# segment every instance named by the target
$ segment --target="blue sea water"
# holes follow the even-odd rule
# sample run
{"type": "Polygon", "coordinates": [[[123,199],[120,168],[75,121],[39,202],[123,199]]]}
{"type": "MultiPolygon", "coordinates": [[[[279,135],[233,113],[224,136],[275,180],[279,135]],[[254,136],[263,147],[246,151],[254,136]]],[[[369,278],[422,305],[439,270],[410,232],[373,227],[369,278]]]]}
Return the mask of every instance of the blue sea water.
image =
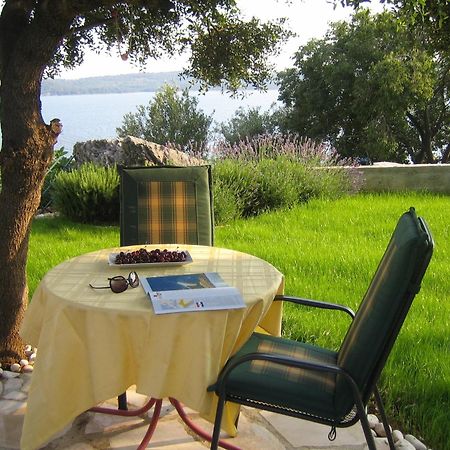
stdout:
{"type": "MultiPolygon", "coordinates": [[[[47,123],[54,118],[59,118],[63,124],[63,131],[55,148],[64,147],[67,152],[71,153],[74,143],[95,139],[110,139],[116,137],[116,128],[121,126],[123,117],[126,113],[135,112],[138,105],[147,105],[150,99],[154,97],[155,92],[140,92],[136,93],[76,95],[56,96],[42,96],[42,112],[44,119],[47,123]]],[[[191,93],[199,98],[198,107],[208,115],[212,115],[215,124],[229,120],[239,107],[261,107],[261,111],[268,110],[273,103],[277,102],[278,91],[270,90],[266,92],[252,91],[246,91],[244,97],[233,98],[226,94],[219,91],[210,91],[204,94],[191,93]]]]}

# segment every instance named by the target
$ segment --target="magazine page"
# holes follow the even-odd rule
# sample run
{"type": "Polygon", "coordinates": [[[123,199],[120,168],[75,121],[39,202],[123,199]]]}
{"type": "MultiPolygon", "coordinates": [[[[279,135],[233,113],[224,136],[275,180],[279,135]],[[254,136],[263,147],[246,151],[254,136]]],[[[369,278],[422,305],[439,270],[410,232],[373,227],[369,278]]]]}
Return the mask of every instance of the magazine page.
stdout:
{"type": "Polygon", "coordinates": [[[239,292],[236,288],[228,286],[222,279],[218,273],[211,272],[209,273],[203,273],[148,277],[142,277],[140,280],[145,292],[149,295],[152,303],[155,314],[186,312],[206,310],[215,310],[244,308],[245,304],[239,292]]]}

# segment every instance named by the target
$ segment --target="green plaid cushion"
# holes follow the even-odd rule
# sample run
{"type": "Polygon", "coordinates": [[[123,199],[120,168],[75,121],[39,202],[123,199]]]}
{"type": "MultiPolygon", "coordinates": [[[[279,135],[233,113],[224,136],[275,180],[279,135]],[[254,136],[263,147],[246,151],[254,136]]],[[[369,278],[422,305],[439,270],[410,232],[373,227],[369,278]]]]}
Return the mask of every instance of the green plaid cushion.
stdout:
{"type": "Polygon", "coordinates": [[[148,167],[136,167],[120,168],[120,245],[149,244],[168,244],[173,243],[186,244],[213,245],[214,228],[213,219],[211,166],[191,166],[187,167],[165,166],[150,166],[148,167]]]}
{"type": "MultiPolygon", "coordinates": [[[[293,367],[283,366],[267,361],[252,360],[241,365],[233,371],[227,383],[227,392],[238,398],[250,398],[257,401],[292,409],[299,411],[307,411],[320,417],[335,418],[334,408],[335,376],[329,373],[314,371],[310,371],[293,367]]],[[[336,364],[337,353],[329,350],[303,343],[258,333],[253,333],[250,339],[244,346],[232,359],[254,352],[275,354],[318,363],[331,364],[336,364]]]]}
{"type": "Polygon", "coordinates": [[[197,238],[197,219],[195,186],[193,182],[178,181],[174,182],[166,182],[152,181],[139,184],[138,215],[138,234],[140,242],[159,243],[178,243],[182,244],[195,242],[197,238]]]}

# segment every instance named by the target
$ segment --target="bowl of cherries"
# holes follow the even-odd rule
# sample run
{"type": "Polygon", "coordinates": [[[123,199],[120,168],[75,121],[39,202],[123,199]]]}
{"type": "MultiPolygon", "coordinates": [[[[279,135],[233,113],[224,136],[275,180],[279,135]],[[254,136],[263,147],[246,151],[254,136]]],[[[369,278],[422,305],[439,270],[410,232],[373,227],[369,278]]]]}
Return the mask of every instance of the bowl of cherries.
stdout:
{"type": "Polygon", "coordinates": [[[192,262],[192,258],[187,250],[182,250],[154,249],[148,250],[145,248],[138,248],[140,249],[129,251],[122,251],[118,253],[111,253],[108,259],[109,265],[125,267],[129,266],[133,267],[137,265],[142,266],[180,265],[187,264],[192,262]]]}

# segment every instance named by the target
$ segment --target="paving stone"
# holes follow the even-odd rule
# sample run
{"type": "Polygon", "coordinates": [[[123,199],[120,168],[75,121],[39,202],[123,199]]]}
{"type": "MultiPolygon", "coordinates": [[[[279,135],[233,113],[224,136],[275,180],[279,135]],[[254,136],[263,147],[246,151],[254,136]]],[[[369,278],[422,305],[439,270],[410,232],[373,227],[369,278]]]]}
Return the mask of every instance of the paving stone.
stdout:
{"type": "Polygon", "coordinates": [[[24,393],[20,391],[11,391],[3,394],[3,399],[10,400],[20,401],[24,401],[27,399],[27,395],[24,393]]]}
{"type": "MultiPolygon", "coordinates": [[[[160,447],[168,448],[172,447],[175,449],[186,443],[193,443],[194,439],[186,433],[182,425],[176,420],[167,420],[159,422],[150,443],[151,448],[160,447]]],[[[148,424],[131,429],[118,434],[111,435],[109,439],[109,448],[113,449],[128,450],[135,450],[142,440],[148,428],[148,424]]]]}
{"type": "Polygon", "coordinates": [[[88,412],[88,420],[84,429],[84,433],[87,435],[95,433],[109,433],[115,431],[125,430],[132,427],[139,426],[145,423],[141,417],[124,417],[100,413],[88,412]]]}
{"type": "Polygon", "coordinates": [[[24,382],[20,379],[16,378],[9,378],[4,382],[3,389],[3,397],[7,392],[17,391],[21,390],[23,383],[24,382]]]}
{"type": "Polygon", "coordinates": [[[332,448],[338,450],[363,450],[367,447],[363,431],[359,423],[347,428],[338,428],[335,441],[330,442],[327,435],[330,431],[330,426],[315,423],[266,411],[261,411],[261,415],[274,427],[276,431],[288,441],[292,447],[304,450],[311,448],[318,449],[328,449],[332,448]]]}
{"type": "Polygon", "coordinates": [[[224,439],[227,441],[243,449],[274,450],[285,450],[288,448],[284,441],[267,429],[266,423],[260,419],[259,421],[250,419],[245,412],[241,412],[238,425],[238,432],[236,438],[224,439]]]}
{"type": "Polygon", "coordinates": [[[20,411],[26,407],[26,403],[24,401],[8,400],[3,398],[1,401],[0,414],[0,416],[16,415],[20,414],[20,411]]]}
{"type": "Polygon", "coordinates": [[[95,447],[94,447],[87,443],[76,443],[74,444],[69,446],[64,449],[66,450],[95,450],[95,447]]]}
{"type": "Polygon", "coordinates": [[[6,400],[2,400],[0,410],[0,448],[15,449],[20,449],[20,440],[25,410],[25,405],[21,402],[17,402],[6,400]],[[16,404],[12,407],[8,407],[10,413],[7,413],[4,408],[5,404],[10,403],[8,402],[16,404]]]}

